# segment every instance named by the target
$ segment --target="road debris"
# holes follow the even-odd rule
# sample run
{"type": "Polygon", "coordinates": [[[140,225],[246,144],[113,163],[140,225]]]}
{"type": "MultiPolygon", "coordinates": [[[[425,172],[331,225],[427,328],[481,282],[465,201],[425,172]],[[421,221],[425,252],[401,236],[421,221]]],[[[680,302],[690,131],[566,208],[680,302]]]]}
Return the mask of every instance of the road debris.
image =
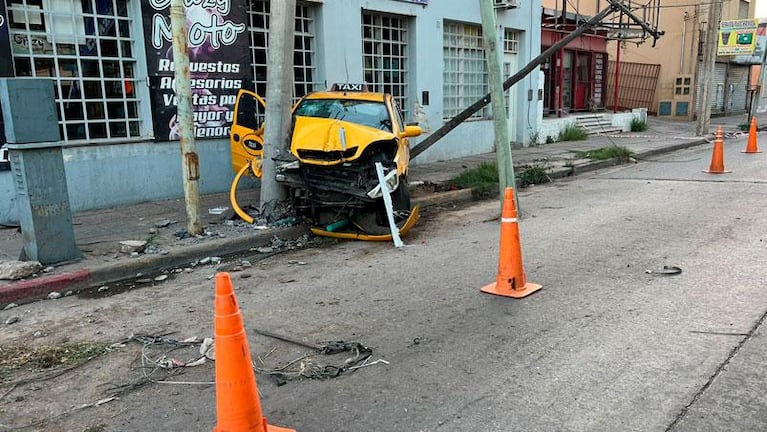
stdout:
{"type": "Polygon", "coordinates": [[[664,265],[662,270],[657,271],[648,269],[644,273],[659,276],[666,276],[677,275],[682,273],[681,267],[664,265]]]}
{"type": "Polygon", "coordinates": [[[41,271],[43,267],[41,263],[37,261],[20,261],[13,260],[9,261],[0,261],[0,280],[19,280],[33,275],[41,271]]]}
{"type": "Polygon", "coordinates": [[[286,384],[290,380],[303,379],[325,379],[338,377],[343,373],[351,373],[360,368],[380,364],[389,364],[389,362],[381,359],[368,363],[373,353],[372,349],[358,342],[330,341],[316,344],[263,330],[254,330],[256,333],[313,350],[279,367],[267,367],[264,361],[274,350],[262,358],[258,356],[258,363],[254,367],[257,372],[269,375],[275,382],[279,386],[286,384]],[[338,361],[331,363],[321,362],[315,358],[319,355],[337,357],[341,356],[338,361]]]}
{"type": "Polygon", "coordinates": [[[131,254],[135,253],[137,254],[143,252],[147,245],[147,241],[139,240],[126,240],[119,242],[121,252],[131,254]]]}

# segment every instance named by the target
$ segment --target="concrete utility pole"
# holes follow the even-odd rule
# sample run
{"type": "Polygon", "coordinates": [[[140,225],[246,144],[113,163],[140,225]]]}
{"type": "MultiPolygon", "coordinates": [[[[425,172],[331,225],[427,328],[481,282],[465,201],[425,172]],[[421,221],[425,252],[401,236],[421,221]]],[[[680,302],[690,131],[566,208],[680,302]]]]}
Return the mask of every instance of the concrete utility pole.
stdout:
{"type": "Polygon", "coordinates": [[[753,94],[752,94],[750,107],[748,121],[750,125],[752,119],[755,115],[757,111],[758,106],[758,102],[760,98],[763,87],[763,83],[765,76],[765,66],[767,63],[767,44],[763,49],[763,53],[761,61],[760,71],[758,81],[755,89],[753,94]]]}
{"type": "Polygon", "coordinates": [[[276,160],[284,159],[288,152],[288,133],[290,128],[292,100],[294,32],[295,0],[270,1],[270,25],[268,39],[267,78],[265,120],[265,140],[261,182],[260,207],[262,214],[269,220],[282,216],[275,211],[278,202],[287,200],[286,189],[276,182],[276,160]]]}
{"type": "Polygon", "coordinates": [[[506,112],[500,54],[498,47],[498,35],[493,0],[479,0],[482,24],[483,38],[487,63],[495,139],[494,143],[496,151],[499,179],[500,195],[502,201],[506,187],[512,187],[516,190],[516,186],[514,170],[509,138],[508,123],[506,112]]]}
{"type": "Polygon", "coordinates": [[[176,118],[178,123],[182,158],[182,172],[186,206],[187,222],[187,230],[190,235],[199,235],[203,232],[199,212],[199,158],[196,152],[195,141],[188,50],[187,52],[187,31],[185,11],[182,0],[172,0],[170,12],[173,42],[173,54],[177,102],[177,111],[176,118]]]}
{"type": "Polygon", "coordinates": [[[711,87],[710,82],[713,75],[715,64],[718,40],[718,32],[721,20],[722,6],[722,0],[714,0],[710,5],[708,17],[702,73],[697,84],[701,89],[701,109],[697,118],[696,135],[701,136],[709,134],[711,111],[711,87]]]}

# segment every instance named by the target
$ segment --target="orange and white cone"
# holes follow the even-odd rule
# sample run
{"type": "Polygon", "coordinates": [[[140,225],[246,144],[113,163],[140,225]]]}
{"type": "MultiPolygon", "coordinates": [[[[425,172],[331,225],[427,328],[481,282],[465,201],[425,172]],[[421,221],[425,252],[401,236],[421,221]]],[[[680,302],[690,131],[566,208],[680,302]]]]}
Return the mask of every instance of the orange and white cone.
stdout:
{"type": "Polygon", "coordinates": [[[725,170],[724,166],[723,155],[723,146],[722,131],[721,127],[718,127],[716,133],[716,137],[714,141],[714,145],[712,154],[712,158],[709,169],[702,172],[716,174],[729,173],[732,171],[725,170]]]}
{"type": "Polygon", "coordinates": [[[295,430],[268,425],[262,413],[259,395],[249,347],[238,303],[234,293],[229,273],[222,272],[216,275],[215,317],[214,327],[215,347],[216,392],[217,425],[212,432],[295,432],[295,430]]]}
{"type": "Polygon", "coordinates": [[[507,187],[504,193],[501,221],[500,243],[498,273],[495,283],[482,287],[481,291],[486,293],[515,298],[523,298],[541,289],[542,285],[527,282],[523,266],[521,249],[519,237],[519,230],[513,188],[507,187]]]}
{"type": "Polygon", "coordinates": [[[758,150],[757,137],[757,124],[756,117],[752,117],[751,124],[750,124],[748,140],[746,149],[741,153],[762,153],[758,150]]]}

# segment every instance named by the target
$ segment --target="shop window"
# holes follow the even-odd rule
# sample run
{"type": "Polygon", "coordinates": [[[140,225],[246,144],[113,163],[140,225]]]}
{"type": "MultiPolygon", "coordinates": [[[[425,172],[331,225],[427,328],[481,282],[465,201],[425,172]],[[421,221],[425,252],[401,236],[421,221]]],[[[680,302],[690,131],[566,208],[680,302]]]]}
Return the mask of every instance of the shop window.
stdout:
{"type": "Polygon", "coordinates": [[[408,46],[407,42],[408,32],[407,20],[403,17],[363,12],[362,17],[363,63],[363,72],[364,80],[372,91],[387,93],[391,94],[406,117],[408,114],[407,90],[408,70],[408,46]]]}
{"type": "MultiPolygon", "coordinates": [[[[306,94],[314,91],[317,84],[315,57],[315,47],[313,9],[310,5],[296,4],[294,31],[294,63],[293,98],[294,102],[306,94]]],[[[270,0],[250,0],[248,7],[248,15],[250,23],[251,49],[254,78],[253,86],[256,92],[266,98],[268,36],[270,0]]]]}
{"type": "MultiPolygon", "coordinates": [[[[443,26],[443,55],[444,59],[443,80],[443,117],[447,119],[453,117],[488,93],[488,79],[487,68],[484,53],[481,27],[477,25],[449,22],[445,22],[443,26]]],[[[472,115],[472,118],[485,119],[490,117],[490,110],[487,106],[472,115]]]]}
{"type": "Polygon", "coordinates": [[[139,101],[136,95],[136,62],[131,47],[135,42],[131,33],[134,24],[128,13],[128,7],[137,5],[134,0],[11,0],[7,2],[10,35],[13,59],[17,76],[43,77],[53,79],[61,134],[64,141],[136,137],[140,135],[141,123],[139,101]]]}

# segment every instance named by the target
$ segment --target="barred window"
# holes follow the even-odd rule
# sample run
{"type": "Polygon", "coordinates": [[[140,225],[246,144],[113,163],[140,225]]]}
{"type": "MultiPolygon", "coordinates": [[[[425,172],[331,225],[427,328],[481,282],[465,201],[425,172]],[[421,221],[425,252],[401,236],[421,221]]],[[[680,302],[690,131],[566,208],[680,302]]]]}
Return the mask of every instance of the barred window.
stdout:
{"type": "Polygon", "coordinates": [[[504,34],[504,52],[510,54],[518,54],[519,50],[519,32],[511,29],[505,29],[504,34]]]}
{"type": "Polygon", "coordinates": [[[391,94],[407,119],[408,110],[407,95],[408,64],[407,23],[405,18],[392,15],[378,14],[363,11],[362,20],[363,58],[363,73],[365,82],[370,86],[372,91],[391,94]]]}
{"type": "Polygon", "coordinates": [[[134,23],[128,10],[138,5],[132,0],[10,0],[7,4],[10,35],[16,76],[43,77],[53,79],[61,134],[64,141],[136,137],[141,135],[142,123],[136,91],[136,72],[135,43],[132,33],[134,23]]]}
{"type": "MultiPolygon", "coordinates": [[[[443,118],[449,118],[454,117],[463,109],[485,96],[488,92],[488,80],[487,67],[484,55],[481,26],[450,22],[445,22],[443,28],[443,52],[444,56],[443,85],[443,118]]],[[[488,105],[474,114],[471,118],[489,118],[490,110],[488,105]]]]}
{"type": "MultiPolygon", "coordinates": [[[[294,47],[294,67],[293,98],[295,102],[301,97],[315,90],[318,81],[316,75],[313,9],[311,6],[298,3],[295,10],[294,47]]],[[[252,60],[254,75],[254,90],[260,95],[266,97],[268,36],[270,0],[250,0],[248,10],[250,27],[252,60]]]]}

